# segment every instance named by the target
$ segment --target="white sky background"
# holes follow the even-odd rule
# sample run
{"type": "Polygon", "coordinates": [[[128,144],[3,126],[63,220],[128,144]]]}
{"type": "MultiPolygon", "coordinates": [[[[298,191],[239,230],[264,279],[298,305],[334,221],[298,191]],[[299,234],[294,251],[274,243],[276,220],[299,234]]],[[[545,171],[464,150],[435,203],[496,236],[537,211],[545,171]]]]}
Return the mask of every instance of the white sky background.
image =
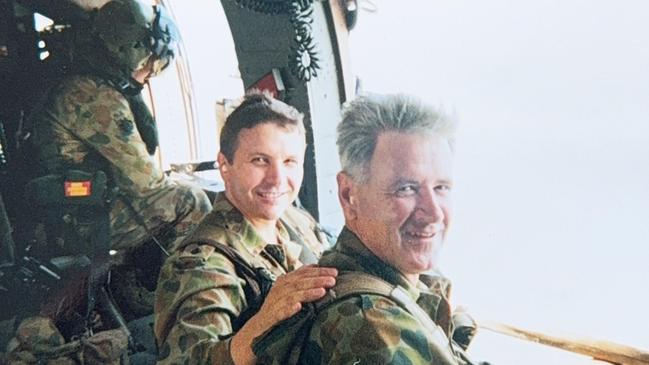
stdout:
{"type": "Polygon", "coordinates": [[[167,0],[166,2],[172,9],[175,18],[182,35],[192,77],[193,90],[196,99],[199,142],[199,160],[215,160],[218,149],[218,136],[216,122],[216,102],[225,99],[237,99],[244,93],[243,86],[239,73],[238,64],[230,30],[220,1],[216,0],[205,1],[167,0]]]}
{"type": "MultiPolygon", "coordinates": [[[[649,7],[647,1],[551,1],[375,0],[378,13],[361,12],[350,41],[353,72],[361,77],[365,91],[413,93],[458,115],[461,125],[456,160],[455,223],[443,260],[444,271],[454,280],[454,303],[468,306],[471,313],[527,328],[555,333],[588,335],[649,349],[649,292],[649,7]]],[[[477,338],[471,352],[496,364],[570,364],[587,363],[561,353],[483,332],[477,338]]]]}

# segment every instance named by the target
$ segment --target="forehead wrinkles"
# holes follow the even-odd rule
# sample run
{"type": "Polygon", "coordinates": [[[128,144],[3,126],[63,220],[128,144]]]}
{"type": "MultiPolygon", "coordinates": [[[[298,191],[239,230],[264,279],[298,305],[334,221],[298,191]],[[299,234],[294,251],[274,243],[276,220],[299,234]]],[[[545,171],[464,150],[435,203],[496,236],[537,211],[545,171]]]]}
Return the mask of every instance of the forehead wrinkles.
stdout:
{"type": "Polygon", "coordinates": [[[410,182],[420,183],[427,181],[432,183],[441,180],[445,181],[451,179],[452,169],[452,155],[447,139],[437,135],[419,135],[407,133],[393,133],[387,132],[381,135],[369,165],[369,178],[382,185],[395,185],[399,183],[410,182]]]}

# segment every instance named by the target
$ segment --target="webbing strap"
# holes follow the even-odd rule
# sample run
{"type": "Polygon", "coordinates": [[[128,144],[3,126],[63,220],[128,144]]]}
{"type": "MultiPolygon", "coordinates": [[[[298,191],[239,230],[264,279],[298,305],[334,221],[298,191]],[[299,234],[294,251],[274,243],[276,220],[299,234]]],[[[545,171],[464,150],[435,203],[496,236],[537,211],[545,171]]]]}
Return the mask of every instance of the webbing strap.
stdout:
{"type": "Polygon", "coordinates": [[[430,317],[411,297],[404,289],[399,286],[391,284],[377,277],[361,272],[343,272],[336,278],[336,286],[328,291],[328,295],[315,304],[319,312],[326,307],[344,298],[352,295],[369,294],[384,296],[396,302],[400,307],[404,309],[416,319],[429,334],[433,341],[432,344],[435,348],[434,352],[444,364],[454,365],[458,364],[450,341],[443,331],[430,317]]]}
{"type": "Polygon", "coordinates": [[[223,255],[234,265],[236,274],[245,281],[247,285],[244,289],[246,297],[249,300],[259,297],[262,293],[262,289],[259,283],[255,269],[246,262],[235,249],[209,238],[203,237],[193,237],[193,239],[182,244],[178,249],[179,251],[191,244],[208,245],[212,247],[217,251],[223,255]]]}
{"type": "Polygon", "coordinates": [[[242,327],[260,308],[264,301],[273,282],[272,275],[264,268],[257,268],[252,266],[242,258],[240,254],[233,248],[209,238],[199,235],[184,243],[177,249],[180,250],[191,244],[208,245],[227,258],[234,266],[236,275],[240,278],[244,280],[246,284],[243,288],[245,297],[248,303],[247,307],[232,323],[233,330],[236,331],[242,327]]]}
{"type": "Polygon", "coordinates": [[[95,225],[90,240],[92,245],[91,264],[89,271],[89,277],[87,291],[86,324],[87,328],[91,328],[92,318],[92,312],[97,301],[98,293],[102,286],[106,285],[107,275],[110,265],[110,257],[109,253],[110,245],[110,232],[111,234],[109,211],[106,207],[91,207],[85,213],[94,215],[94,219],[95,225]]]}
{"type": "Polygon", "coordinates": [[[302,248],[299,259],[301,263],[305,264],[305,265],[309,264],[313,264],[317,263],[318,259],[309,248],[299,234],[295,230],[295,229],[285,222],[283,220],[282,223],[287,231],[289,235],[290,240],[299,244],[303,247],[302,248]]]}

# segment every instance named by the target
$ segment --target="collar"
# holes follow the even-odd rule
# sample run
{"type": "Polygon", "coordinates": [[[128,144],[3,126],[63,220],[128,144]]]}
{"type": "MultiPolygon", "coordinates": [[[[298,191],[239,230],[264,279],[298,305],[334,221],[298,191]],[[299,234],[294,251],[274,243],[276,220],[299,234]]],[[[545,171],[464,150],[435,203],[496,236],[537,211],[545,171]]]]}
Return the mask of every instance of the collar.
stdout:
{"type": "Polygon", "coordinates": [[[287,259],[288,266],[293,270],[298,268],[302,265],[299,259],[303,249],[303,246],[300,244],[291,240],[288,232],[283,222],[279,221],[278,223],[279,237],[280,244],[284,247],[284,249],[287,259]]]}
{"type": "Polygon", "coordinates": [[[368,249],[353,232],[345,226],[342,230],[335,245],[332,250],[325,253],[318,264],[325,266],[332,266],[337,268],[342,271],[362,271],[378,277],[393,285],[397,285],[403,288],[416,300],[419,298],[421,290],[427,288],[427,285],[420,281],[415,284],[411,283],[401,272],[391,265],[383,261],[368,249]]]}
{"type": "Polygon", "coordinates": [[[441,326],[446,332],[450,334],[450,304],[448,300],[450,292],[450,281],[439,273],[421,274],[417,283],[413,284],[397,269],[391,265],[384,262],[367,248],[353,232],[344,227],[338,238],[337,242],[333,249],[324,253],[318,264],[335,267],[341,271],[361,271],[378,277],[393,285],[397,285],[403,288],[419,306],[427,312],[435,322],[441,326]]]}
{"type": "MultiPolygon", "coordinates": [[[[245,217],[227,198],[223,191],[217,195],[213,205],[213,211],[220,212],[224,219],[227,229],[233,231],[242,237],[241,244],[252,257],[257,257],[264,249],[267,244],[256,231],[254,227],[245,217]]],[[[279,242],[284,248],[288,259],[297,261],[302,251],[302,246],[298,243],[291,241],[288,231],[280,219],[278,220],[276,228],[278,233],[279,242]]]]}
{"type": "Polygon", "coordinates": [[[225,192],[222,192],[217,195],[213,205],[213,211],[223,223],[225,228],[241,237],[240,244],[249,254],[255,257],[262,251],[266,244],[262,238],[257,233],[252,225],[243,215],[227,198],[225,192]]]}

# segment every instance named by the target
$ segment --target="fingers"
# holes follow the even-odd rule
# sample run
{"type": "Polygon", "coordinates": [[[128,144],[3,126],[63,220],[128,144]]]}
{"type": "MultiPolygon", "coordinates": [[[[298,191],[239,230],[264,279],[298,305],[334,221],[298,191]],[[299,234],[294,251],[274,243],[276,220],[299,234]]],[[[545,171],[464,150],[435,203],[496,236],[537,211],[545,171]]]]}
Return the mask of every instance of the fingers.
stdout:
{"type": "MultiPolygon", "coordinates": [[[[325,296],[327,290],[323,287],[310,287],[305,289],[288,291],[282,293],[276,297],[272,301],[268,303],[269,310],[278,312],[278,314],[289,312],[289,316],[294,314],[300,310],[302,303],[312,302],[325,296]]],[[[271,299],[269,295],[267,300],[271,299]]]]}
{"type": "Polygon", "coordinates": [[[254,325],[259,331],[264,331],[277,323],[294,315],[302,309],[303,303],[307,303],[315,301],[325,296],[327,289],[335,285],[338,272],[335,268],[321,267],[314,265],[306,265],[290,273],[280,276],[272,287],[262,306],[257,314],[251,318],[252,322],[250,325],[254,325]]]}
{"type": "Polygon", "coordinates": [[[311,288],[294,293],[294,300],[301,303],[305,303],[312,302],[321,298],[326,294],[326,290],[321,287],[311,288]]]}
{"type": "Polygon", "coordinates": [[[306,302],[311,302],[324,296],[327,289],[335,285],[335,278],[330,276],[322,276],[320,277],[313,277],[300,280],[294,280],[278,281],[271,289],[265,301],[269,306],[278,307],[283,307],[290,306],[295,303],[306,302]]]}
{"type": "Polygon", "coordinates": [[[284,298],[269,304],[265,302],[256,315],[258,317],[262,317],[268,321],[268,328],[283,320],[288,318],[294,315],[300,311],[302,307],[302,302],[300,301],[292,300],[292,298],[284,298]]]}
{"type": "Polygon", "coordinates": [[[275,303],[273,312],[277,322],[288,318],[296,314],[301,310],[303,303],[307,303],[315,301],[323,297],[326,293],[326,289],[321,287],[317,288],[311,288],[293,292],[290,296],[283,298],[285,301],[275,303]]]}
{"type": "Polygon", "coordinates": [[[335,277],[338,273],[337,269],[328,267],[322,267],[314,265],[306,265],[296,270],[279,277],[284,280],[298,278],[304,278],[318,276],[331,276],[335,277]]]}
{"type": "Polygon", "coordinates": [[[303,289],[308,287],[319,286],[330,287],[335,284],[335,278],[339,272],[334,268],[317,267],[309,265],[279,277],[273,286],[294,286],[294,289],[303,289]]]}
{"type": "Polygon", "coordinates": [[[299,302],[312,301],[325,295],[326,289],[333,287],[336,282],[335,276],[328,275],[324,276],[301,276],[303,275],[290,276],[286,275],[278,279],[271,289],[266,300],[274,302],[284,302],[284,305],[287,301],[294,302],[299,302]]]}

